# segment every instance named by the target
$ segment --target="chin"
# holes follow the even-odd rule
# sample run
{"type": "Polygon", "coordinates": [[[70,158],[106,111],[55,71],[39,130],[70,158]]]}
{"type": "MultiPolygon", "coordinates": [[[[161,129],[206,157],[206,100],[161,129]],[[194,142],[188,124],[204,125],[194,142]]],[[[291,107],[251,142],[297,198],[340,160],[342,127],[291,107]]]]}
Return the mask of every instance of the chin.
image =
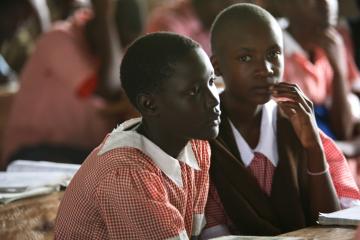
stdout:
{"type": "Polygon", "coordinates": [[[266,96],[259,98],[261,97],[254,99],[254,100],[253,102],[257,105],[261,105],[265,104],[271,100],[271,96],[270,95],[268,96],[264,97],[266,96]]]}
{"type": "Polygon", "coordinates": [[[218,126],[214,126],[207,130],[209,131],[205,132],[207,133],[201,134],[197,137],[196,138],[196,139],[205,140],[210,140],[214,139],[218,136],[219,132],[219,126],[217,125],[218,126]]]}

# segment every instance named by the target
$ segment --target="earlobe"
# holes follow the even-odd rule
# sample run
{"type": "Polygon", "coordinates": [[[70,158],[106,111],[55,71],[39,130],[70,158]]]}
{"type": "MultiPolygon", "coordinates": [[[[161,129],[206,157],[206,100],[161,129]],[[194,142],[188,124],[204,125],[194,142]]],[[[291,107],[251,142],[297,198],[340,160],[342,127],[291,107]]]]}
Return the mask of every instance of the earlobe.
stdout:
{"type": "Polygon", "coordinates": [[[216,56],[214,55],[213,54],[210,58],[212,64],[215,72],[216,76],[222,76],[222,74],[220,70],[219,64],[216,56]]]}
{"type": "Polygon", "coordinates": [[[142,115],[144,115],[153,116],[157,114],[157,107],[156,102],[154,98],[151,94],[139,94],[137,97],[137,105],[142,115]]]}

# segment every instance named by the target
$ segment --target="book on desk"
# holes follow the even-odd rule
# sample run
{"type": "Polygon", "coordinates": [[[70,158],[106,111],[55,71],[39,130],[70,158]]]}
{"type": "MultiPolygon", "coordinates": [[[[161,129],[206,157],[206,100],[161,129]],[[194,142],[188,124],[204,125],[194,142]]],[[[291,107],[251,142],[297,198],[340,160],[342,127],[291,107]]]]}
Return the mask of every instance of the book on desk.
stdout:
{"type": "Polygon", "coordinates": [[[61,186],[66,187],[69,183],[73,176],[80,167],[80,164],[71,164],[57,163],[42,161],[38,161],[18,160],[11,163],[8,167],[6,172],[0,172],[0,203],[5,204],[16,200],[39,195],[47,194],[59,190],[61,186]]]}
{"type": "Polygon", "coordinates": [[[225,236],[216,238],[212,238],[209,240],[305,240],[304,238],[300,237],[290,237],[272,236],[244,236],[228,235],[230,236],[225,236]]]}
{"type": "Polygon", "coordinates": [[[320,213],[319,216],[319,224],[324,225],[329,225],[350,226],[356,226],[360,224],[360,206],[355,206],[353,207],[334,212],[330,213],[320,213]]]}

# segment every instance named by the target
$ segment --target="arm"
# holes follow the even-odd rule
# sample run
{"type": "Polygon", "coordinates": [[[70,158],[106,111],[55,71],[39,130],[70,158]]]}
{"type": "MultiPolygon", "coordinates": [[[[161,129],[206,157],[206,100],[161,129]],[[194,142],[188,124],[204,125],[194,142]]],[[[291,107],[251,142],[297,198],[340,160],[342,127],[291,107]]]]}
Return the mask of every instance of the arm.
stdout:
{"type": "Polygon", "coordinates": [[[119,31],[119,34],[122,47],[125,48],[134,40],[141,34],[143,33],[144,29],[145,14],[145,10],[147,4],[146,1],[138,0],[119,0],[116,6],[116,15],[115,19],[116,21],[116,25],[119,31]]]}
{"type": "Polygon", "coordinates": [[[228,227],[228,220],[224,209],[214,184],[210,182],[209,192],[205,210],[206,224],[205,228],[202,233],[200,239],[206,239],[224,236],[231,235],[231,233],[228,227]]]}
{"type": "Polygon", "coordinates": [[[117,1],[105,0],[92,0],[95,17],[88,23],[86,31],[87,37],[94,52],[100,58],[99,81],[97,92],[106,99],[110,99],[117,98],[120,94],[119,88],[120,88],[119,66],[121,61],[121,53],[120,42],[118,36],[118,31],[115,24],[115,5],[117,1]]]}
{"type": "Polygon", "coordinates": [[[297,85],[285,83],[281,83],[273,87],[273,96],[277,99],[284,97],[289,100],[283,101],[278,101],[279,108],[283,115],[289,119],[300,141],[306,152],[307,158],[307,168],[309,175],[309,185],[310,199],[311,215],[314,222],[317,220],[319,212],[332,212],[340,209],[339,204],[334,185],[329,172],[323,147],[320,137],[319,132],[317,128],[313,111],[313,105],[302,92],[297,85]]]}
{"type": "Polygon", "coordinates": [[[332,102],[330,110],[330,124],[336,135],[340,140],[346,140],[351,138],[353,130],[353,119],[350,105],[348,101],[348,93],[350,92],[347,69],[347,62],[346,53],[345,49],[344,42],[340,34],[334,28],[330,28],[322,36],[319,41],[320,46],[322,47],[326,54],[333,71],[334,76],[332,83],[332,102]]]}
{"type": "Polygon", "coordinates": [[[320,132],[320,135],[326,158],[329,165],[330,170],[330,174],[333,182],[342,208],[350,207],[359,204],[360,195],[358,187],[350,171],[347,161],[339,148],[335,145],[334,141],[324,134],[325,133],[320,132]]]}

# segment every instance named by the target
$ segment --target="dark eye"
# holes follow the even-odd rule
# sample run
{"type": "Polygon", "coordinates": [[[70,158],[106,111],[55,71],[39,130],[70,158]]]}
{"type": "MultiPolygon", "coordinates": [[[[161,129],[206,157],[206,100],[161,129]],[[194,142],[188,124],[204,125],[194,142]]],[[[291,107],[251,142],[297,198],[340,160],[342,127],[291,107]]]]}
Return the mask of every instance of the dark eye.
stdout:
{"type": "Polygon", "coordinates": [[[280,54],[281,56],[281,52],[278,50],[271,50],[273,51],[269,52],[268,57],[271,59],[275,59],[279,57],[280,54]]]}
{"type": "Polygon", "coordinates": [[[214,85],[214,82],[216,78],[214,77],[212,77],[209,81],[209,85],[212,86],[214,85]]]}
{"type": "Polygon", "coordinates": [[[193,88],[187,93],[191,96],[194,96],[198,94],[200,90],[201,89],[197,86],[193,88]]]}
{"type": "Polygon", "coordinates": [[[240,55],[239,60],[243,62],[247,62],[251,61],[252,57],[249,55],[243,55],[245,56],[241,56],[240,55]]]}

